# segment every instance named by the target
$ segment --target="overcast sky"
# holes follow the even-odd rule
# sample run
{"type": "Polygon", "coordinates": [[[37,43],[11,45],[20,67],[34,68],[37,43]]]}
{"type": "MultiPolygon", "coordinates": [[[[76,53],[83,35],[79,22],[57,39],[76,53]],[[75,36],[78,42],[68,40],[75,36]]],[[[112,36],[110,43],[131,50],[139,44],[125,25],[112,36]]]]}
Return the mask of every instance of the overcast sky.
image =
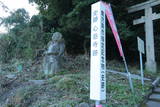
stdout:
{"type": "MultiPolygon", "coordinates": [[[[0,0],[2,2],[12,11],[13,11],[19,8],[25,8],[27,12],[29,12],[30,17],[33,15],[38,14],[38,10],[35,8],[38,7],[34,4],[29,4],[28,0],[0,0]]],[[[8,13],[6,13],[2,8],[0,4],[0,17],[6,17],[10,14],[8,13]]],[[[2,27],[0,27],[0,33],[3,32],[4,32],[4,28],[2,27]]]]}

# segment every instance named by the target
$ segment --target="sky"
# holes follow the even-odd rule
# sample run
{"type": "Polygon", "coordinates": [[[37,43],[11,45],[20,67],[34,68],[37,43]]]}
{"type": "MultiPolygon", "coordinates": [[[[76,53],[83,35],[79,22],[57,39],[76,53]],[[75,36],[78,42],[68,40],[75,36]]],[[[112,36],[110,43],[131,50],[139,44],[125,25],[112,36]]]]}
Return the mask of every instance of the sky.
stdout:
{"type": "MultiPolygon", "coordinates": [[[[0,0],[0,2],[3,2],[9,9],[11,11],[17,10],[19,8],[25,8],[27,12],[29,12],[30,17],[34,15],[38,14],[37,5],[35,4],[29,4],[28,0],[0,0]]],[[[1,6],[0,4],[0,17],[7,17],[9,14],[10,13],[6,13],[1,6]]],[[[0,29],[0,33],[6,32],[5,28],[1,26],[0,29]]]]}

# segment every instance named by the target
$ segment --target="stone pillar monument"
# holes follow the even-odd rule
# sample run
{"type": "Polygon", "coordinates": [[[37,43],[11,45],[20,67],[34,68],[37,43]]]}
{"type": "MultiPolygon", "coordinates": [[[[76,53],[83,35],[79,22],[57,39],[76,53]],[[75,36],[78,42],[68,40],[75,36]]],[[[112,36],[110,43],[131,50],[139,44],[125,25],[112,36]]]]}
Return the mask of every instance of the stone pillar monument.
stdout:
{"type": "Polygon", "coordinates": [[[62,34],[58,32],[55,32],[54,34],[53,32],[52,41],[49,42],[47,52],[46,50],[43,64],[43,70],[46,75],[51,75],[55,73],[55,72],[59,72],[60,70],[61,61],[60,61],[62,56],[64,55],[65,47],[65,43],[63,37],[62,39],[62,34]]]}

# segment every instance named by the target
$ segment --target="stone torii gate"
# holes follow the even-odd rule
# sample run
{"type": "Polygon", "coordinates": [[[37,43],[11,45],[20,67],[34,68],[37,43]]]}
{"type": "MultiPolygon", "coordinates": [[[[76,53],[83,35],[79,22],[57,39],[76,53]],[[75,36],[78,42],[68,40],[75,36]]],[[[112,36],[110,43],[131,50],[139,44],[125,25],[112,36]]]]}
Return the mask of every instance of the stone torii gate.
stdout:
{"type": "Polygon", "coordinates": [[[146,46],[146,69],[153,72],[156,72],[157,68],[156,65],[155,56],[154,43],[154,39],[153,24],[153,20],[160,19],[160,12],[159,14],[155,13],[152,13],[152,7],[160,4],[160,0],[152,0],[139,4],[135,5],[128,8],[128,12],[131,13],[139,11],[144,9],[145,11],[145,16],[143,16],[140,18],[133,21],[134,26],[135,25],[143,23],[145,23],[145,30],[146,46]]]}

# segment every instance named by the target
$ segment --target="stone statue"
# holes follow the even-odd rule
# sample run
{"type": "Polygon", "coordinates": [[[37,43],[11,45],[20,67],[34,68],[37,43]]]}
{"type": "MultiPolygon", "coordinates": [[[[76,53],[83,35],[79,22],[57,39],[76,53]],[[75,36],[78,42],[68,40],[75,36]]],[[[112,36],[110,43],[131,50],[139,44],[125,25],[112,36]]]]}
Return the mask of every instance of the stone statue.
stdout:
{"type": "Polygon", "coordinates": [[[53,32],[52,41],[50,41],[48,45],[48,49],[45,53],[44,61],[43,66],[44,73],[47,75],[51,75],[55,73],[55,72],[59,72],[61,63],[61,59],[64,54],[65,48],[65,43],[63,37],[62,39],[62,34],[58,32],[55,32],[54,34],[53,32]]]}

